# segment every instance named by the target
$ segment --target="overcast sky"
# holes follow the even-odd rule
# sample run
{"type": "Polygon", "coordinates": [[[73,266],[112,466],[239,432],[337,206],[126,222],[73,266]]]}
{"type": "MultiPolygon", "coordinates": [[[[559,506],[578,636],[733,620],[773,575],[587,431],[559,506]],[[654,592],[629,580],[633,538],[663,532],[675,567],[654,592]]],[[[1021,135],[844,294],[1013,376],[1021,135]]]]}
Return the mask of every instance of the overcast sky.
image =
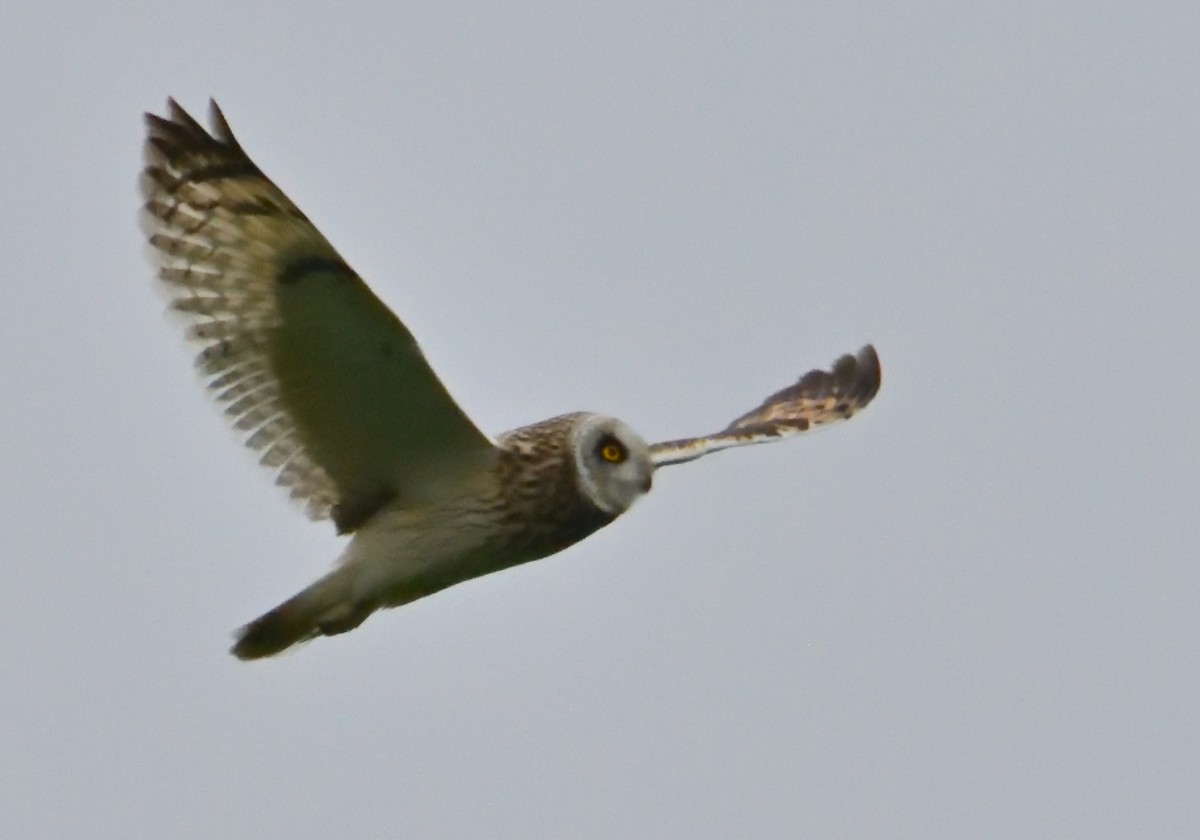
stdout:
{"type": "Polygon", "coordinates": [[[1200,8],[1194,3],[961,3],[516,5],[381,4],[210,4],[10,4],[0,14],[4,286],[0,323],[0,506],[7,557],[0,566],[0,836],[28,838],[491,837],[1190,838],[1200,836],[1200,390],[1195,369],[1200,293],[1200,8]],[[881,355],[885,384],[875,404],[847,425],[784,444],[730,452],[661,473],[650,495],[612,526],[559,556],[454,588],[273,661],[244,664],[226,654],[232,630],[323,573],[343,542],[288,503],[204,399],[176,326],[164,318],[135,219],[143,110],[160,109],[169,93],[199,116],[215,95],[246,148],[406,322],[465,409],[491,433],[578,408],[614,413],[652,440],[714,430],[807,370],[871,340],[881,355]]]}

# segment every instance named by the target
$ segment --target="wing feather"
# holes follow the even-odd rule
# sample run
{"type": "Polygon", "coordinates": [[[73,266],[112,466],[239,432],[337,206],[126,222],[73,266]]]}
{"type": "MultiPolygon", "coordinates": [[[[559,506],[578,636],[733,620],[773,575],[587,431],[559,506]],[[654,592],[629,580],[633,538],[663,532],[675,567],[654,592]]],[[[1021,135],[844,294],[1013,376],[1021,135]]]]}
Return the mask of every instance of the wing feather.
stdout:
{"type": "Polygon", "coordinates": [[[145,166],[140,182],[143,199],[142,221],[172,310],[187,321],[186,337],[201,347],[195,363],[212,394],[282,486],[303,503],[312,519],[332,517],[341,532],[353,530],[391,499],[420,501],[457,470],[478,468],[494,457],[495,447],[454,402],[425,359],[412,334],[372,292],[300,210],[246,155],[215,102],[211,104],[211,134],[171,99],[166,117],[146,114],[145,166]]]}
{"type": "Polygon", "coordinates": [[[878,356],[872,345],[866,345],[856,355],[846,354],[836,360],[829,371],[813,370],[802,376],[798,382],[771,395],[758,407],[736,419],[720,432],[705,436],[656,443],[649,448],[656,467],[686,462],[710,453],[737,446],[765,443],[793,436],[814,428],[849,418],[870,403],[880,388],[881,372],[878,356]]]}

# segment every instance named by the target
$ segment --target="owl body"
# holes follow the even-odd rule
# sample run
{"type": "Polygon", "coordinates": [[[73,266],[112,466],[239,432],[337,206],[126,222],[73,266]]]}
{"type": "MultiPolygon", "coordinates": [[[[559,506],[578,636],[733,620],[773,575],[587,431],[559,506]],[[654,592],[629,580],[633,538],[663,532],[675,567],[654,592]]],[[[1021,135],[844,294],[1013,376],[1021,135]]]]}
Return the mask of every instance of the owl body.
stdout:
{"type": "Polygon", "coordinates": [[[873,399],[880,386],[879,361],[872,346],[840,357],[829,371],[813,369],[716,433],[648,444],[621,420],[587,412],[566,414],[518,428],[492,439],[477,428],[440,382],[410,331],[349,266],[294,203],[250,160],[213,102],[210,133],[171,99],[166,118],[147,113],[142,221],[171,309],[187,321],[187,338],[201,346],[195,364],[215,400],[276,479],[314,520],[328,519],[350,540],[331,573],[239,630],[233,653],[244,660],[270,656],[306,639],[350,631],[378,609],[406,604],[455,584],[559,552],[613,521],[650,489],[655,470],[728,448],[770,442],[849,418],[873,399]]]}
{"type": "Polygon", "coordinates": [[[245,658],[266,657],[317,635],[335,635],[355,628],[374,611],[406,604],[461,582],[555,554],[610,523],[651,487],[652,466],[644,440],[617,419],[579,411],[513,430],[499,437],[495,459],[464,481],[460,476],[451,484],[456,490],[421,504],[397,501],[384,506],[357,530],[332,573],[243,628],[234,652],[245,658]],[[617,456],[607,461],[601,453],[607,447],[616,447],[617,456]]]}

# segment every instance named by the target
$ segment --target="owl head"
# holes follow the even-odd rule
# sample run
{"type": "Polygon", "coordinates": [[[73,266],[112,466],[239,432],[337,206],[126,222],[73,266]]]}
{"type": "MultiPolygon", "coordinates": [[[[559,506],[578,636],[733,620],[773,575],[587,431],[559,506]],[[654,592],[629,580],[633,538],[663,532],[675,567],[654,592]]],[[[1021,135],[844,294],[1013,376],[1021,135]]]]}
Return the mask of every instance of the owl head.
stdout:
{"type": "Polygon", "coordinates": [[[573,455],[580,489],[598,509],[615,516],[623,513],[641,496],[650,491],[654,469],[648,444],[625,423],[614,418],[595,414],[580,414],[570,433],[570,450],[573,455]]]}

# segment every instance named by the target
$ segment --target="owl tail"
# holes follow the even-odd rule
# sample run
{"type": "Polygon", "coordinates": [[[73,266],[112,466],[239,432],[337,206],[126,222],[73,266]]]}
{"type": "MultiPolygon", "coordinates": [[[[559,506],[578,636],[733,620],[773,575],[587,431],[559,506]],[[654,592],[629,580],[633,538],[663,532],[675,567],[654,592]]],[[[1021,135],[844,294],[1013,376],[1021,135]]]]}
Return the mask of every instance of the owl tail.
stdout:
{"type": "Polygon", "coordinates": [[[342,566],[286,601],[239,629],[236,634],[237,641],[231,649],[232,654],[242,660],[259,659],[275,655],[298,643],[310,640],[320,635],[334,635],[352,630],[364,621],[376,608],[370,604],[354,603],[351,597],[351,578],[348,567],[342,566]]]}

